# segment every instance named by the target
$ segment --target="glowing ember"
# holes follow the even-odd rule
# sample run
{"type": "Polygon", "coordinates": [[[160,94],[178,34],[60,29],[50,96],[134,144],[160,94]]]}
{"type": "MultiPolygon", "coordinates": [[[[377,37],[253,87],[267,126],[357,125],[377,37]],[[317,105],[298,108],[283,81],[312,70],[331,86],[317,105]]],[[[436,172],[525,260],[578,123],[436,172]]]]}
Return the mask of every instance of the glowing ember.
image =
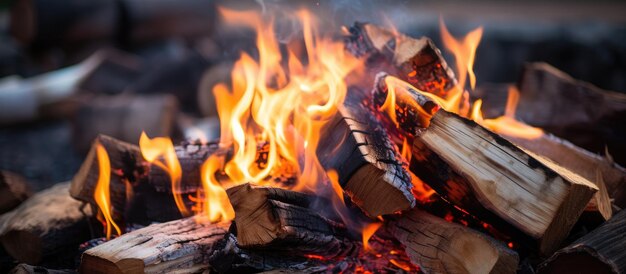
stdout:
{"type": "Polygon", "coordinates": [[[404,262],[394,259],[390,259],[389,262],[401,269],[405,271],[409,272],[412,270],[412,266],[404,262]]]}
{"type": "Polygon", "coordinates": [[[112,229],[113,227],[118,235],[122,234],[120,229],[113,219],[111,214],[112,208],[110,201],[110,190],[109,190],[111,171],[110,162],[108,154],[105,148],[100,143],[96,143],[96,152],[98,161],[99,175],[96,187],[94,193],[94,198],[100,210],[97,218],[104,224],[106,231],[106,239],[111,239],[112,229]]]}
{"type": "Polygon", "coordinates": [[[162,137],[158,137],[150,139],[143,131],[142,133],[139,142],[141,153],[145,160],[152,164],[157,166],[167,172],[170,177],[172,190],[176,205],[183,216],[191,216],[190,212],[185,205],[183,200],[180,186],[182,175],[182,170],[174,149],[174,146],[170,138],[162,137]],[[162,161],[163,158],[165,162],[162,161]]]}

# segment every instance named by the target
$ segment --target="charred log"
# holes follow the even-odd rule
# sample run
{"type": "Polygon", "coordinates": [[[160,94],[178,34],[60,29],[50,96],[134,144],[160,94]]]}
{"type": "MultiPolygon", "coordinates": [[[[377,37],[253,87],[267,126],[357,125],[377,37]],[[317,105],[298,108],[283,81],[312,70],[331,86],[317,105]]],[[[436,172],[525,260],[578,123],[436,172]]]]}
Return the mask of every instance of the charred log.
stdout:
{"type": "Polygon", "coordinates": [[[558,251],[540,266],[539,273],[622,273],[626,272],[626,239],[624,235],[626,232],[626,211],[622,210],[601,226],[564,248],[558,251]]]}
{"type": "Polygon", "coordinates": [[[413,85],[418,89],[440,95],[444,95],[448,91],[456,85],[457,81],[453,73],[441,55],[440,51],[428,37],[422,37],[417,39],[401,34],[397,34],[390,30],[379,27],[372,24],[362,23],[356,23],[349,29],[350,35],[345,38],[346,48],[354,55],[358,57],[366,55],[370,58],[376,58],[385,60],[388,63],[396,70],[394,74],[413,85]]]}
{"type": "Polygon", "coordinates": [[[16,208],[0,217],[0,239],[5,250],[14,258],[21,262],[36,264],[46,257],[66,252],[75,252],[79,244],[89,239],[88,221],[92,214],[89,207],[85,207],[83,203],[72,198],[69,194],[69,182],[59,184],[36,194],[16,208]]]}
{"type": "MultiPolygon", "coordinates": [[[[317,150],[317,155],[323,167],[327,170],[335,170],[338,175],[340,184],[350,197],[354,203],[370,216],[377,216],[411,208],[415,205],[416,201],[411,192],[412,185],[410,177],[403,165],[399,154],[390,140],[386,131],[372,115],[368,109],[357,100],[348,100],[340,107],[334,118],[325,125],[321,132],[324,142],[320,144],[317,150]]],[[[360,91],[354,89],[349,92],[356,93],[360,91]]]]}
{"type": "Polygon", "coordinates": [[[344,225],[326,218],[315,212],[311,205],[316,197],[306,194],[277,188],[253,186],[249,184],[243,184],[226,190],[235,211],[235,225],[238,245],[242,248],[268,250],[292,254],[316,254],[331,258],[348,255],[354,253],[357,247],[347,236],[347,231],[344,225]]]}
{"type": "Polygon", "coordinates": [[[420,270],[427,273],[516,273],[519,259],[517,253],[491,237],[455,223],[449,222],[417,209],[404,212],[387,224],[387,228],[404,246],[412,262],[420,266],[420,270]]]}

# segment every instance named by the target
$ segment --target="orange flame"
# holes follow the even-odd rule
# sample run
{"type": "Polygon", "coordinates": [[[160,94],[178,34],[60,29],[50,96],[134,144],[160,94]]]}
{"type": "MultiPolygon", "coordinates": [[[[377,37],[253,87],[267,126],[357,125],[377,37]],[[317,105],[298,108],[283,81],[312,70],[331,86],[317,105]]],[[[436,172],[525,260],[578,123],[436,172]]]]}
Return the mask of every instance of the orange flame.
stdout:
{"type": "Polygon", "coordinates": [[[376,222],[365,225],[362,231],[362,235],[363,247],[365,251],[369,251],[370,249],[368,241],[374,235],[377,230],[381,227],[382,223],[376,222]]]}
{"type": "MultiPolygon", "coordinates": [[[[96,145],[96,151],[99,169],[99,175],[96,187],[94,193],[94,199],[99,208],[101,213],[104,218],[103,222],[106,230],[106,238],[108,241],[111,237],[113,227],[118,235],[122,235],[120,229],[113,219],[111,214],[112,206],[110,203],[110,189],[109,191],[111,171],[110,162],[108,154],[105,148],[98,142],[96,145]]],[[[99,219],[100,219],[101,215],[98,215],[99,219]]]]}
{"type": "Polygon", "coordinates": [[[183,200],[180,186],[182,175],[182,170],[179,162],[171,139],[164,137],[149,138],[144,131],[142,133],[139,142],[139,144],[142,155],[146,161],[157,166],[167,172],[170,177],[173,195],[176,205],[183,216],[191,216],[190,212],[185,205],[183,200]],[[166,161],[164,162],[160,159],[162,158],[166,161]]]}
{"type": "Polygon", "coordinates": [[[220,169],[223,159],[216,156],[210,156],[204,163],[201,168],[203,190],[204,199],[202,200],[203,206],[202,210],[199,215],[196,216],[196,221],[200,222],[204,222],[208,221],[212,223],[222,221],[229,221],[235,218],[234,210],[225,191],[215,177],[215,173],[220,169]]]}

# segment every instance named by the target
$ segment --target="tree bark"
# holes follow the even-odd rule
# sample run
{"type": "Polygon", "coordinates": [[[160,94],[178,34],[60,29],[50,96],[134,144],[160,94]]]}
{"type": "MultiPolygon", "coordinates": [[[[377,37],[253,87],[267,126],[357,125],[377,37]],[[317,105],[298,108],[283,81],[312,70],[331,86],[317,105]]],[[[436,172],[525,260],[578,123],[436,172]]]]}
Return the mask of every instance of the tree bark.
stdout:
{"type": "Polygon", "coordinates": [[[420,270],[426,273],[516,273],[519,259],[517,253],[489,236],[460,225],[443,220],[418,209],[413,209],[404,213],[387,224],[387,228],[404,246],[412,262],[420,266],[420,270]]]}
{"type": "Polygon", "coordinates": [[[217,241],[223,238],[229,225],[225,223],[211,224],[197,224],[193,217],[149,226],[123,235],[86,251],[82,256],[80,268],[80,273],[167,273],[171,272],[194,273],[205,271],[209,268],[208,257],[217,241]]]}
{"type": "Polygon", "coordinates": [[[90,238],[88,226],[88,221],[92,214],[91,210],[82,203],[69,196],[69,182],[59,184],[36,194],[16,208],[0,217],[0,239],[5,250],[14,258],[21,262],[36,264],[46,257],[65,252],[75,252],[79,245],[90,238]]]}

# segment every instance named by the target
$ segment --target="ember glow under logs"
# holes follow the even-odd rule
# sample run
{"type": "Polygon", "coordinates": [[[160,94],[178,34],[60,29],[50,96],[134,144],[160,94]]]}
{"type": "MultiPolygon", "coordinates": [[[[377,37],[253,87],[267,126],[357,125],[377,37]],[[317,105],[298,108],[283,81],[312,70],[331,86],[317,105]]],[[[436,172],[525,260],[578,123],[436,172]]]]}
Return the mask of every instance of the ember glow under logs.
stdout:
{"type": "MultiPolygon", "coordinates": [[[[456,18],[439,18],[433,22],[442,37],[423,37],[419,28],[393,27],[393,13],[341,27],[321,8],[293,8],[290,4],[262,2],[262,10],[248,10],[232,5],[211,5],[210,32],[197,32],[202,38],[180,36],[156,45],[151,40],[115,38],[130,53],[110,55],[116,62],[98,62],[89,70],[88,85],[80,81],[62,93],[68,95],[42,107],[72,117],[69,127],[78,147],[90,148],[71,181],[32,195],[25,191],[26,179],[0,169],[0,197],[8,197],[0,216],[0,267],[5,257],[32,265],[20,265],[18,269],[54,266],[53,260],[73,263],[66,268],[83,273],[238,273],[242,272],[367,273],[513,273],[522,272],[565,273],[578,255],[589,271],[624,272],[626,251],[619,226],[626,218],[621,209],[626,203],[626,172],[610,154],[598,155],[577,146],[579,139],[550,133],[562,122],[565,127],[588,122],[605,132],[620,134],[602,127],[626,113],[624,94],[602,90],[576,80],[545,64],[527,65],[519,84],[499,85],[495,93],[484,91],[480,70],[481,44],[492,35],[491,25],[466,27],[464,35],[452,27],[456,18]],[[567,99],[569,115],[557,115],[562,103],[544,94],[569,95],[562,89],[575,90],[580,101],[567,99]],[[152,51],[139,51],[142,46],[131,41],[145,41],[152,51]],[[132,78],[119,73],[120,68],[133,69],[132,78]],[[589,109],[588,102],[607,104],[589,109]]],[[[181,16],[165,16],[172,12],[159,0],[152,5],[143,22],[155,18],[155,33],[175,33],[181,16]]],[[[121,1],[119,13],[135,19],[126,6],[133,1],[121,1]]],[[[19,1],[21,13],[39,1],[19,1]]],[[[182,10],[196,0],[187,0],[180,3],[182,10]]]]}

